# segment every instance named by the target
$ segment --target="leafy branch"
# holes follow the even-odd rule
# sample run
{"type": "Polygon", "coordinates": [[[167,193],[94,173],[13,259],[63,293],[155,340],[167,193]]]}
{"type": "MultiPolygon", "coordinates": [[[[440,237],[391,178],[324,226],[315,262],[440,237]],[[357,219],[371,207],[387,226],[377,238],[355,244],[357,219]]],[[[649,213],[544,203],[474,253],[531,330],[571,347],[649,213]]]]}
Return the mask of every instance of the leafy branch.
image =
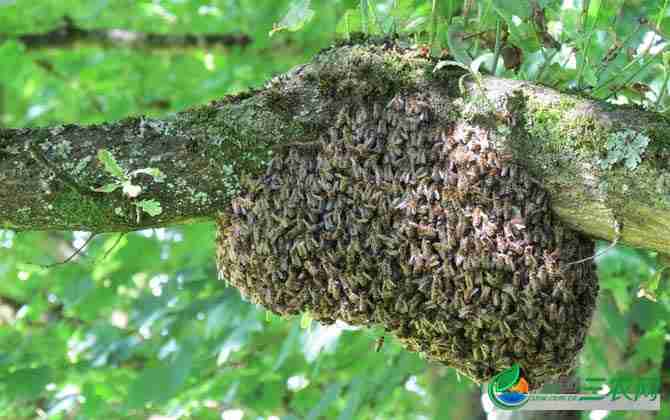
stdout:
{"type": "MultiPolygon", "coordinates": [[[[97,156],[99,160],[104,166],[105,171],[109,173],[113,178],[113,182],[104,185],[98,188],[93,188],[95,192],[111,193],[121,188],[124,195],[132,199],[136,198],[142,193],[142,186],[133,183],[133,177],[142,174],[150,175],[156,183],[164,182],[165,176],[159,168],[143,168],[135,170],[129,172],[121,167],[113,156],[108,150],[100,149],[97,156]]],[[[162,209],[160,203],[153,199],[141,200],[131,202],[137,207],[139,220],[139,212],[143,211],[151,216],[156,216],[162,213],[162,209]]]]}

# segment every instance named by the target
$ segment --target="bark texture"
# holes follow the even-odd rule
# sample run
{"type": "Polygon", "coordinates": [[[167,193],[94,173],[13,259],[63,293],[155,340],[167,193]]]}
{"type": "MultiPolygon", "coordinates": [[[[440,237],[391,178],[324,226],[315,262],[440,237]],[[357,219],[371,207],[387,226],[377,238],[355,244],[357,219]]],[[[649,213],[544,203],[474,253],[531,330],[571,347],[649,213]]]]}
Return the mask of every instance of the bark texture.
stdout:
{"type": "Polygon", "coordinates": [[[440,112],[449,122],[496,129],[496,147],[512,161],[524,167],[550,192],[553,210],[571,227],[592,237],[613,240],[619,235],[621,243],[670,253],[670,121],[660,115],[635,108],[614,106],[555,91],[532,83],[472,75],[455,66],[436,66],[438,62],[397,44],[381,43],[373,45],[343,45],[321,52],[310,62],[270,81],[263,89],[228,98],[160,119],[134,118],[97,126],[66,126],[0,130],[0,227],[18,230],[74,229],[100,232],[127,231],[212,217],[225,210],[238,191],[241,177],[261,174],[277,148],[296,147],[300,153],[332,125],[341,107],[364,102],[389,100],[400,92],[427,92],[444,96],[446,105],[440,112]],[[109,150],[125,171],[156,167],[167,175],[161,184],[142,174],[135,179],[143,191],[133,199],[119,192],[103,193],[93,191],[111,180],[96,156],[99,149],[109,150]],[[159,216],[137,215],[133,202],[140,199],[156,199],[164,209],[159,216]]]}

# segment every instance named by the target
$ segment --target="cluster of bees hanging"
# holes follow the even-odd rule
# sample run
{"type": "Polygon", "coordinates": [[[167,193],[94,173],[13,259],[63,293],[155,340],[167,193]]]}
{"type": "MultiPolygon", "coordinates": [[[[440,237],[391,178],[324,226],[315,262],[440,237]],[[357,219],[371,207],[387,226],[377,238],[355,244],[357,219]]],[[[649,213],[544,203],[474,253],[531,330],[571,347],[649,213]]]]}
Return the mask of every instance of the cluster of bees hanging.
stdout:
{"type": "Polygon", "coordinates": [[[592,261],[570,264],[593,255],[593,243],[561,225],[550,212],[547,193],[528,174],[498,151],[490,128],[462,123],[445,125],[432,115],[430,98],[417,94],[396,96],[388,102],[361,103],[342,108],[332,127],[314,144],[299,144],[278,150],[262,176],[244,181],[243,193],[233,201],[229,212],[219,220],[218,265],[222,276],[248,299],[282,316],[308,311],[313,318],[327,324],[339,319],[354,325],[382,325],[410,350],[453,367],[480,383],[516,362],[522,366],[533,388],[570,370],[588,329],[598,289],[592,261]]]}

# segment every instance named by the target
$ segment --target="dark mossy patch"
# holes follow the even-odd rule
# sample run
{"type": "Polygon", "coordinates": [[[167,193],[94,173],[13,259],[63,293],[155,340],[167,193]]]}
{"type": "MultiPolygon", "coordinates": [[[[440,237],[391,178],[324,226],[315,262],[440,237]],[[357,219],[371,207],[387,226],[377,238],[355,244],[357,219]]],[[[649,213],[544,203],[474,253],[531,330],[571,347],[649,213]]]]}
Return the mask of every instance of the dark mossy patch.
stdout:
{"type": "Polygon", "coordinates": [[[245,91],[230,95],[224,96],[226,97],[211,102],[211,106],[215,106],[233,104],[237,104],[245,100],[253,97],[262,91],[259,89],[250,89],[245,91]]]}
{"type": "MultiPolygon", "coordinates": [[[[50,213],[54,215],[53,225],[71,226],[75,225],[98,226],[107,228],[111,225],[126,224],[117,216],[111,216],[109,212],[109,204],[99,204],[95,198],[88,196],[83,196],[75,191],[69,190],[62,193],[54,200],[53,204],[54,208],[50,213]]],[[[108,194],[105,198],[113,200],[108,194]]]]}
{"type": "Polygon", "coordinates": [[[651,141],[647,149],[647,154],[648,156],[656,159],[662,165],[661,168],[666,169],[670,168],[670,118],[662,115],[658,115],[653,122],[650,122],[643,127],[643,131],[651,140],[651,141]]]}

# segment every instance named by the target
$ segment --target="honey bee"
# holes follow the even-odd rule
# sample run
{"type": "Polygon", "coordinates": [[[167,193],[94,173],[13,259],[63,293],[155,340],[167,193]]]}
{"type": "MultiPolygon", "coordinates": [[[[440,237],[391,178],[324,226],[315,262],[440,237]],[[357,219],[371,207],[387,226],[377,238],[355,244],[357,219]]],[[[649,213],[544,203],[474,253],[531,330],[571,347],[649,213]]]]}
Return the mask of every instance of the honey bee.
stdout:
{"type": "Polygon", "coordinates": [[[415,215],[416,213],[417,208],[418,204],[416,199],[408,197],[397,205],[395,208],[399,210],[405,210],[407,215],[415,215]]]}
{"type": "Polygon", "coordinates": [[[362,105],[358,107],[356,114],[356,122],[358,125],[362,125],[367,121],[368,117],[368,110],[366,106],[362,105]]]}
{"type": "Polygon", "coordinates": [[[331,277],[328,281],[328,292],[331,296],[337,300],[339,300],[341,296],[340,292],[340,288],[339,284],[335,281],[335,279],[331,277]]]}
{"type": "Polygon", "coordinates": [[[387,106],[387,108],[391,108],[393,110],[397,112],[403,112],[405,109],[405,101],[403,97],[399,95],[395,95],[390,101],[387,106]]]}
{"type": "Polygon", "coordinates": [[[347,106],[341,108],[337,115],[336,120],[336,126],[337,128],[341,128],[344,126],[350,126],[351,121],[350,119],[349,110],[347,106]]]}
{"type": "Polygon", "coordinates": [[[380,352],[384,344],[385,338],[385,336],[381,335],[383,336],[378,337],[375,342],[375,352],[380,352]]]}

